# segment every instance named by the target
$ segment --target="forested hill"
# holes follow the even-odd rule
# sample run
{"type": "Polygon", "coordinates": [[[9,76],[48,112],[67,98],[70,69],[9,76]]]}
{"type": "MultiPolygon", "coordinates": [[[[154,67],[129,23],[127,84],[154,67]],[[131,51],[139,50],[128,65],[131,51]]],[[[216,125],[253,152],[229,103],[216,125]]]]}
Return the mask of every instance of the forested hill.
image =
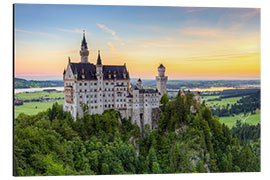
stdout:
{"type": "Polygon", "coordinates": [[[19,78],[14,78],[14,88],[33,88],[50,87],[60,87],[64,86],[64,82],[61,80],[56,80],[52,81],[54,80],[41,81],[31,80],[27,80],[19,78]]]}
{"type": "MultiPolygon", "coordinates": [[[[260,88],[260,80],[171,80],[169,79],[167,83],[167,89],[186,89],[203,88],[220,87],[224,87],[243,88],[260,88]]],[[[154,80],[143,79],[143,86],[151,88],[156,88],[156,81],[154,80]]],[[[131,79],[131,83],[134,84],[138,83],[137,82],[137,79],[131,79]]]]}
{"type": "Polygon", "coordinates": [[[121,118],[119,113],[113,110],[106,111],[102,114],[89,115],[85,106],[83,106],[84,112],[84,116],[74,121],[69,113],[64,112],[61,105],[55,104],[45,112],[30,116],[30,115],[21,114],[14,120],[14,176],[52,175],[129,174],[176,173],[209,172],[241,172],[260,171],[260,146],[253,146],[253,142],[259,144],[260,139],[253,137],[252,142],[241,141],[238,139],[237,135],[231,133],[226,125],[221,124],[216,116],[212,116],[210,109],[203,104],[198,105],[194,99],[194,95],[190,93],[185,96],[178,95],[175,100],[170,101],[166,95],[162,97],[161,102],[163,104],[161,118],[157,123],[158,127],[156,130],[152,130],[146,125],[140,133],[138,125],[131,124],[131,120],[121,118]],[[193,114],[190,110],[190,105],[198,112],[193,114]]]}

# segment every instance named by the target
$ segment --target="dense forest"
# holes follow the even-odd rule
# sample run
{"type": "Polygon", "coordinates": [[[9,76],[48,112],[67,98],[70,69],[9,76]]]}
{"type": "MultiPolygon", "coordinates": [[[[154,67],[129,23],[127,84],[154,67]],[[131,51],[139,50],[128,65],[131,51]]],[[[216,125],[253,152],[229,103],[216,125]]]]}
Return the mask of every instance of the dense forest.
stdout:
{"type": "Polygon", "coordinates": [[[256,90],[256,92],[247,96],[243,96],[237,103],[231,105],[227,104],[227,106],[219,107],[214,106],[211,110],[214,116],[215,115],[216,115],[220,117],[226,116],[230,116],[236,114],[243,113],[245,114],[250,112],[251,114],[255,114],[256,110],[261,108],[260,105],[260,90],[256,90]]]}
{"type": "Polygon", "coordinates": [[[232,172],[245,172],[260,171],[260,139],[256,137],[249,141],[243,141],[238,138],[238,131],[231,132],[228,127],[220,123],[217,116],[212,116],[210,109],[203,104],[197,104],[194,99],[194,95],[190,93],[185,96],[178,95],[175,100],[169,101],[168,97],[165,93],[161,100],[161,105],[162,114],[155,130],[150,130],[149,126],[145,125],[141,131],[137,125],[131,124],[131,120],[122,118],[119,112],[112,110],[106,111],[102,114],[89,115],[87,109],[86,105],[82,105],[84,112],[84,116],[74,121],[69,113],[63,111],[62,106],[56,103],[49,109],[36,115],[30,115],[20,114],[14,121],[14,176],[20,176],[53,175],[88,175],[111,174],[146,174],[157,173],[232,172]],[[191,105],[196,110],[196,114],[191,112],[191,105]]]}
{"type": "Polygon", "coordinates": [[[19,78],[14,78],[14,88],[34,88],[51,87],[60,87],[64,86],[64,82],[61,80],[57,81],[59,80],[51,81],[52,80],[45,81],[27,80],[19,78]]]}

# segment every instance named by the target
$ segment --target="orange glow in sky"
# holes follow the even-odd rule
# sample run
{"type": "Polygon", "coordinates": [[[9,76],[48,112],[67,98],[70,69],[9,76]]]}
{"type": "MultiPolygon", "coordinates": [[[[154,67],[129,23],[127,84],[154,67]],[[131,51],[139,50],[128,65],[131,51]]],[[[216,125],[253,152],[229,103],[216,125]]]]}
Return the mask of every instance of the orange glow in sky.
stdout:
{"type": "MultiPolygon", "coordinates": [[[[166,74],[171,79],[260,79],[260,10],[254,9],[240,10],[230,14],[225,11],[219,14],[219,18],[215,24],[213,20],[205,14],[210,12],[215,8],[198,11],[199,14],[204,12],[205,19],[200,19],[198,14],[194,18],[193,11],[185,11],[190,13],[190,19],[185,20],[184,26],[165,28],[161,23],[157,22],[154,25],[148,26],[141,22],[131,26],[141,33],[134,34],[132,31],[125,31],[120,28],[126,23],[93,23],[94,28],[86,28],[86,38],[90,52],[89,61],[96,64],[97,54],[97,50],[101,50],[102,64],[126,64],[132,78],[145,78],[154,79],[157,74],[157,68],[160,63],[164,64],[166,68],[166,74]]],[[[81,26],[74,23],[73,28],[67,29],[59,27],[52,28],[49,24],[50,29],[45,31],[31,29],[32,25],[21,25],[19,17],[15,24],[15,77],[26,76],[44,76],[53,75],[57,76],[61,79],[64,68],[66,68],[69,55],[74,63],[80,61],[79,49],[82,37],[82,30],[81,26]]]]}

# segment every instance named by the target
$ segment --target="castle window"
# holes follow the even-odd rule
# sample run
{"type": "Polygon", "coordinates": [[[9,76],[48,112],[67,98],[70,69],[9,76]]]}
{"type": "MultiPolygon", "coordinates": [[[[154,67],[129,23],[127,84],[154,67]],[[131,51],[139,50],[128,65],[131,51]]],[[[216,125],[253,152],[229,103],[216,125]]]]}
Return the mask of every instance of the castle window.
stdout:
{"type": "Polygon", "coordinates": [[[113,83],[112,81],[111,85],[115,84],[113,83]]]}
{"type": "Polygon", "coordinates": [[[79,86],[83,85],[81,84],[83,83],[79,83],[79,86]]]}
{"type": "Polygon", "coordinates": [[[105,105],[105,108],[107,108],[107,105],[105,105]]]}
{"type": "Polygon", "coordinates": [[[86,92],[87,92],[86,88],[85,91],[86,92]]]}
{"type": "Polygon", "coordinates": [[[97,83],[94,83],[94,85],[97,85],[97,83]]]}
{"type": "Polygon", "coordinates": [[[82,98],[82,96],[79,97],[82,98]]]}
{"type": "Polygon", "coordinates": [[[79,91],[82,92],[82,90],[79,91]]]}
{"type": "Polygon", "coordinates": [[[88,83],[85,83],[85,87],[87,84],[88,83]]]}
{"type": "Polygon", "coordinates": [[[87,94],[86,98],[90,97],[88,96],[87,94]]]}

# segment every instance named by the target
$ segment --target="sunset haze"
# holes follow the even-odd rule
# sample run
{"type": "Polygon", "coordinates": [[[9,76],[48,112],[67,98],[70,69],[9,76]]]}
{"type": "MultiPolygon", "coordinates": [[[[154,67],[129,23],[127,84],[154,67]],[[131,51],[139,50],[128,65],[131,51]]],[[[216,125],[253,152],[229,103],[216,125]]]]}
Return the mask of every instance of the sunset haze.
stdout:
{"type": "Polygon", "coordinates": [[[103,64],[121,65],[125,63],[132,78],[154,79],[157,74],[157,68],[161,62],[166,68],[166,75],[171,79],[260,79],[260,9],[250,8],[219,8],[173,7],[113,6],[71,5],[44,5],[16,4],[14,22],[15,54],[14,58],[15,70],[15,77],[33,77],[33,79],[40,79],[45,76],[49,79],[62,79],[62,74],[68,63],[68,56],[72,62],[80,62],[80,54],[79,54],[83,31],[85,29],[89,52],[89,62],[96,64],[98,50],[100,50],[103,64]]]}

